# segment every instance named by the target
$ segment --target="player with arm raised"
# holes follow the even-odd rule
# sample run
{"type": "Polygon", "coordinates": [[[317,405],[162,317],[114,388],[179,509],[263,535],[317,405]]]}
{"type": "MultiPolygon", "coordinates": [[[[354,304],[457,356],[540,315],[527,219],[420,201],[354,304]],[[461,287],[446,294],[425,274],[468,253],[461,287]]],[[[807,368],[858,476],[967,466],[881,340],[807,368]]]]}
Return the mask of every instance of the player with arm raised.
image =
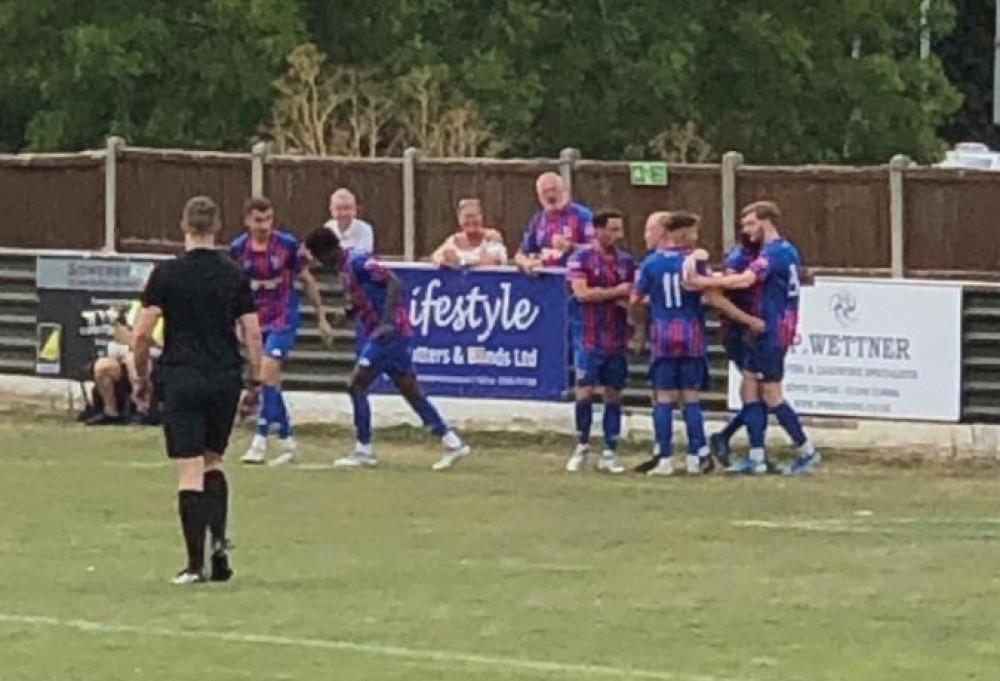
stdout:
{"type": "Polygon", "coordinates": [[[595,243],[575,251],[568,261],[567,278],[571,286],[573,297],[570,308],[570,325],[573,339],[576,386],[575,418],[578,443],[566,466],[568,472],[580,472],[588,454],[593,412],[593,397],[596,389],[602,389],[604,401],[604,450],[598,462],[598,470],[614,474],[624,473],[626,469],[618,460],[616,453],[621,427],[621,395],[628,378],[627,348],[628,338],[628,315],[626,303],[631,292],[635,266],[632,256],[618,247],[624,237],[624,216],[618,211],[601,211],[594,217],[595,243]]]}
{"type": "Polygon", "coordinates": [[[647,246],[657,249],[642,262],[631,301],[633,306],[648,306],[650,317],[651,354],[650,377],[655,391],[653,417],[659,459],[656,466],[646,472],[650,475],[672,475],[672,411],[675,404],[681,408],[688,436],[687,473],[696,474],[710,470],[712,466],[705,438],[700,393],[709,383],[704,301],[752,329],[761,329],[762,323],[734,306],[715,288],[703,286],[696,290],[687,283],[688,271],[696,266],[703,275],[708,273],[705,261],[696,262],[693,252],[698,237],[699,217],[695,214],[658,212],[651,215],[647,221],[645,235],[647,246]]]}
{"type": "Polygon", "coordinates": [[[789,469],[790,475],[809,472],[822,458],[803,430],[798,414],[785,400],[782,387],[785,355],[794,340],[797,329],[802,272],[801,259],[797,248],[779,233],[780,210],[774,202],[761,201],[746,206],[741,213],[741,231],[749,238],[762,244],[760,253],[744,272],[714,279],[712,284],[730,288],[754,287],[755,311],[765,322],[767,328],[748,347],[743,374],[745,419],[750,438],[750,456],[729,468],[734,473],[766,473],[768,468],[765,446],[768,411],[774,414],[797,448],[798,456],[789,469]]]}
{"type": "Polygon", "coordinates": [[[446,470],[472,450],[446,423],[440,414],[423,393],[412,364],[412,328],[402,285],[396,276],[370,254],[342,251],[336,233],[328,229],[320,229],[311,233],[306,240],[306,247],[315,259],[324,265],[336,268],[361,334],[361,350],[348,389],[352,401],[357,440],[354,451],[334,462],[336,468],[354,468],[374,466],[378,463],[372,447],[371,416],[368,392],[372,383],[382,374],[387,375],[427,428],[442,440],[446,450],[440,460],[434,464],[433,470],[446,470]]]}
{"type": "Polygon", "coordinates": [[[321,337],[328,343],[333,337],[333,330],[326,318],[317,284],[307,268],[308,258],[296,237],[288,231],[274,229],[274,206],[265,198],[251,198],[244,205],[244,221],[247,231],[230,244],[230,254],[250,280],[258,308],[261,329],[264,335],[264,357],[261,377],[263,382],[256,432],[250,447],[241,459],[244,464],[263,464],[267,456],[267,439],[273,427],[277,429],[282,453],[272,461],[270,465],[281,465],[293,462],[296,457],[296,445],[292,435],[292,424],[281,389],[282,366],[294,345],[300,321],[300,298],[297,283],[301,283],[309,303],[315,308],[321,337]]]}

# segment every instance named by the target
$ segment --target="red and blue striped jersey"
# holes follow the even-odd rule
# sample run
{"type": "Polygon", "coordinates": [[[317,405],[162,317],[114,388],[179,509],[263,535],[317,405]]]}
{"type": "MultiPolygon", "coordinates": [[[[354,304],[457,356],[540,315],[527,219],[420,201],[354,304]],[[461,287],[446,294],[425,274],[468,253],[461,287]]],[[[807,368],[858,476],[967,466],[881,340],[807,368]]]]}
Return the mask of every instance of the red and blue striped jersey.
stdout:
{"type": "MultiPolygon", "coordinates": [[[[753,260],[759,255],[759,248],[749,248],[744,245],[737,245],[726,254],[724,268],[726,274],[741,273],[748,269],[753,260]]],[[[740,310],[751,314],[754,309],[754,295],[750,289],[731,289],[724,292],[725,296],[740,310]]],[[[720,321],[724,334],[728,327],[734,322],[724,315],[720,315],[720,321]]]]}
{"type": "MultiPolygon", "coordinates": [[[[524,231],[520,250],[527,255],[543,255],[543,251],[552,248],[553,237],[561,233],[571,244],[578,245],[590,244],[594,240],[593,212],[581,203],[569,203],[559,213],[551,214],[544,210],[540,210],[531,217],[524,231]]],[[[543,265],[554,266],[564,265],[568,259],[567,255],[562,257],[543,257],[543,265]]]]}
{"type": "Polygon", "coordinates": [[[758,257],[748,267],[756,276],[756,282],[751,290],[754,297],[753,313],[765,322],[766,330],[757,341],[768,346],[786,349],[793,344],[798,324],[799,312],[801,259],[797,248],[784,238],[779,238],[764,245],[758,257]]]}
{"type": "MultiPolygon", "coordinates": [[[[342,286],[353,308],[359,336],[370,337],[381,324],[385,307],[388,301],[386,281],[389,275],[388,269],[370,254],[360,251],[349,251],[339,274],[342,286]]],[[[390,312],[391,320],[400,336],[407,338],[413,336],[413,328],[409,317],[407,296],[404,288],[400,293],[395,309],[390,312]]]]}
{"type": "Polygon", "coordinates": [[[288,232],[275,229],[271,233],[265,246],[258,250],[247,232],[230,242],[229,252],[232,258],[237,261],[244,273],[249,278],[257,307],[261,330],[268,332],[280,332],[297,328],[300,322],[299,302],[301,298],[295,281],[309,263],[309,256],[296,237],[288,232]]]}
{"type": "MultiPolygon", "coordinates": [[[[637,277],[635,291],[648,297],[651,314],[650,327],[650,350],[653,359],[668,357],[704,357],[707,351],[705,315],[701,292],[686,290],[683,286],[685,260],[692,250],[684,248],[659,249],[646,257],[642,263],[637,277]]],[[[707,272],[707,263],[701,262],[698,268],[701,273],[707,272]]]]}
{"type": "MultiPolygon", "coordinates": [[[[575,344],[579,349],[610,354],[622,353],[626,350],[629,336],[627,306],[627,297],[611,301],[583,302],[572,298],[570,305],[570,326],[575,344]]],[[[591,245],[582,248],[573,253],[567,263],[567,277],[568,281],[583,280],[591,288],[613,288],[622,284],[634,282],[636,266],[632,255],[616,248],[611,254],[603,254],[598,247],[591,245]]]]}

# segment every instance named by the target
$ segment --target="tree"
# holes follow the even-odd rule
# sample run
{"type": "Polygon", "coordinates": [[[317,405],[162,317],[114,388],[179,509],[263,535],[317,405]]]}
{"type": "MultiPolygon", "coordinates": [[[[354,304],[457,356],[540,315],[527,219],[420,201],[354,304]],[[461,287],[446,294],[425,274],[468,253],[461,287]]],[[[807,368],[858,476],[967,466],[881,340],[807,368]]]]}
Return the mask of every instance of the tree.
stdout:
{"type": "MultiPolygon", "coordinates": [[[[906,153],[922,161],[938,157],[943,146],[935,131],[959,105],[959,95],[945,78],[938,60],[919,61],[917,4],[906,0],[818,0],[805,5],[792,1],[754,0],[743,2],[716,0],[712,11],[703,16],[702,42],[698,48],[698,105],[708,138],[716,148],[741,150],[752,162],[769,163],[835,162],[884,163],[895,153],[906,153]]],[[[932,28],[939,32],[947,31],[950,16],[941,0],[932,28]]]]}
{"type": "Polygon", "coordinates": [[[33,0],[29,3],[0,0],[0,100],[7,105],[9,92],[26,108],[14,113],[21,126],[7,132],[7,140],[23,142],[32,150],[73,149],[100,146],[107,134],[118,133],[134,144],[212,148],[243,147],[267,115],[272,99],[271,83],[285,55],[304,35],[298,0],[176,0],[170,3],[150,3],[137,0],[95,0],[85,3],[67,3],[54,0],[33,0]]]}
{"type": "MultiPolygon", "coordinates": [[[[739,149],[754,162],[882,162],[899,151],[923,160],[936,157],[943,147],[936,131],[960,102],[937,60],[918,61],[919,5],[915,0],[693,0],[634,0],[628,3],[605,0],[422,0],[387,0],[377,6],[357,0],[338,2],[338,21],[330,19],[330,2],[306,0],[311,29],[322,47],[339,63],[375,66],[400,74],[416,66],[448,65],[458,94],[475,103],[511,155],[554,155],[564,146],[580,147],[590,157],[665,156],[674,160],[714,159],[726,149],[739,149]],[[857,59],[851,55],[856,43],[861,49],[857,59]]],[[[954,17],[951,0],[934,0],[931,33],[945,36],[954,17]]]]}
{"type": "Polygon", "coordinates": [[[289,69],[275,84],[280,97],[274,103],[270,133],[280,153],[359,156],[398,155],[408,146],[416,146],[429,155],[460,157],[496,153],[500,148],[491,131],[472,104],[454,94],[449,82],[450,72],[446,66],[418,67],[398,78],[355,67],[333,65],[315,45],[308,43],[294,49],[288,57],[289,69]]]}
{"type": "Polygon", "coordinates": [[[962,107],[942,129],[942,136],[953,144],[966,141],[976,141],[985,143],[995,149],[1000,148],[1000,132],[993,122],[994,17],[996,0],[957,0],[957,24],[954,33],[939,41],[936,50],[941,56],[946,74],[957,86],[964,96],[962,107]]]}
{"type": "MultiPolygon", "coordinates": [[[[966,0],[934,0],[930,27],[946,60],[918,60],[919,0],[475,0],[179,0],[169,3],[111,0],[80,2],[0,0],[0,149],[71,149],[98,145],[108,133],[119,133],[133,144],[245,149],[248,139],[294,114],[294,98],[273,88],[293,47],[310,42],[326,57],[336,98],[327,145],[354,155],[393,154],[415,139],[430,153],[503,153],[516,156],[553,156],[569,145],[594,158],[660,157],[675,161],[716,160],[721,152],[735,148],[755,163],[884,162],[897,152],[932,161],[945,145],[938,132],[960,104],[961,96],[946,75],[963,84],[968,104],[945,131],[950,138],[989,135],[987,96],[990,64],[988,8],[966,0]],[[963,7],[959,39],[948,41],[957,2],[963,7]]],[[[294,148],[323,150],[316,137],[288,142],[294,148]]]]}

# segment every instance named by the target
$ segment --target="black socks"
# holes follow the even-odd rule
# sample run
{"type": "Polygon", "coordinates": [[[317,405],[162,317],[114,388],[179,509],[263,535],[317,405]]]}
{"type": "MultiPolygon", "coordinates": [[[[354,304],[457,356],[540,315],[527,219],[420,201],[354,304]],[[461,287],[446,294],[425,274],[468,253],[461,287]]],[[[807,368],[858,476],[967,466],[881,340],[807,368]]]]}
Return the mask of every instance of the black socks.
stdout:
{"type": "Polygon", "coordinates": [[[181,490],[178,494],[178,509],[188,556],[188,563],[187,570],[193,572],[202,572],[204,567],[204,547],[208,517],[206,500],[204,492],[192,490],[181,490]]]}

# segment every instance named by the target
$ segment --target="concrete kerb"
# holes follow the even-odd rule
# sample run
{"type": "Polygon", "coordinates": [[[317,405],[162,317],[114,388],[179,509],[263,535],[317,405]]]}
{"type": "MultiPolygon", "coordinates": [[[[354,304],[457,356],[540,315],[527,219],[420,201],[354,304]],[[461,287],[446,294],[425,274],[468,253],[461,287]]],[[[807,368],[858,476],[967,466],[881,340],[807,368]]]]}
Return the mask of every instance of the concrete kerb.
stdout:
{"type": "MultiPolygon", "coordinates": [[[[1000,425],[956,424],[813,418],[803,419],[814,441],[823,449],[863,450],[873,455],[897,456],[903,453],[921,458],[1000,458],[1000,425]]],[[[434,399],[451,424],[461,430],[501,430],[521,432],[573,433],[573,404],[559,403],[447,398],[434,399]]],[[[54,410],[69,410],[82,408],[82,399],[78,384],[67,380],[8,375],[0,375],[0,402],[40,406],[54,410]]],[[[324,423],[349,427],[352,421],[350,401],[344,393],[289,392],[286,396],[296,424],[324,423]]],[[[398,396],[372,396],[372,406],[378,427],[419,424],[406,403],[398,396]]],[[[627,409],[624,414],[622,436],[639,442],[652,442],[652,426],[648,409],[627,409]]],[[[786,445],[788,440],[780,429],[772,428],[769,432],[769,444],[786,445]]],[[[722,426],[721,417],[709,415],[705,426],[710,433],[722,426]]],[[[734,444],[743,445],[739,435],[734,444]]]]}

